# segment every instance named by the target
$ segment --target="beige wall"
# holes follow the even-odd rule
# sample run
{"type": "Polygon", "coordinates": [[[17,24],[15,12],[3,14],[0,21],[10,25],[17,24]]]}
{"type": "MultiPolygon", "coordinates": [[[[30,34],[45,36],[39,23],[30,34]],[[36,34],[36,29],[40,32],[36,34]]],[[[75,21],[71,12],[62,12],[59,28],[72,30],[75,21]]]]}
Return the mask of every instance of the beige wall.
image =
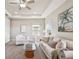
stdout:
{"type": "Polygon", "coordinates": [[[73,2],[72,1],[74,0],[66,0],[62,5],[49,15],[48,16],[46,19],[45,23],[46,25],[49,24],[52,28],[51,27],[52,31],[52,34],[55,36],[61,37],[73,40],[73,33],[71,32],[58,32],[58,19],[57,18],[59,14],[67,9],[72,6],[73,6],[73,2]]]}
{"type": "Polygon", "coordinates": [[[20,26],[21,24],[25,24],[27,28],[26,36],[27,35],[31,35],[32,33],[32,25],[37,24],[39,24],[41,27],[40,33],[41,31],[41,34],[45,27],[45,20],[43,19],[14,19],[12,20],[11,21],[11,39],[15,39],[16,35],[20,33],[20,26]]]}

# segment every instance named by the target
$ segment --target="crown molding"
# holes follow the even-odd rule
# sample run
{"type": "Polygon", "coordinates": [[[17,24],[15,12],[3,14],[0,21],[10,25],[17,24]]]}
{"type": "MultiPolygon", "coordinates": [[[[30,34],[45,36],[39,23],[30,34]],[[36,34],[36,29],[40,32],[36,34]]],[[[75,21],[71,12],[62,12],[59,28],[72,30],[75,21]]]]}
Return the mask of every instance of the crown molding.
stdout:
{"type": "Polygon", "coordinates": [[[44,19],[45,17],[40,16],[42,15],[38,16],[23,16],[17,15],[13,15],[8,12],[8,10],[5,10],[5,15],[9,17],[11,19],[30,19],[37,18],[44,19]]]}
{"type": "Polygon", "coordinates": [[[29,17],[25,16],[21,16],[17,15],[19,16],[13,16],[9,18],[14,19],[39,19],[37,18],[42,19],[46,19],[44,17],[40,16],[27,16],[29,17]]]}

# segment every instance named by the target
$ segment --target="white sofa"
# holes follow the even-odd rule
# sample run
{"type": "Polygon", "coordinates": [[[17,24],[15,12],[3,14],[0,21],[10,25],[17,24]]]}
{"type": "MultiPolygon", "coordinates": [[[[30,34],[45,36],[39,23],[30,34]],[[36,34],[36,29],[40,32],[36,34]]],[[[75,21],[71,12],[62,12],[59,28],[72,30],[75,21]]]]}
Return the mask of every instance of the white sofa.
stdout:
{"type": "MultiPolygon", "coordinates": [[[[73,59],[73,48],[72,50],[73,46],[73,42],[68,40],[64,40],[65,43],[66,41],[66,49],[63,48],[62,50],[59,50],[55,48],[52,48],[47,42],[46,44],[46,39],[44,43],[44,41],[44,40],[40,42],[40,46],[43,51],[47,57],[49,59],[57,59],[52,57],[54,54],[52,54],[56,51],[58,51],[58,55],[59,59],[61,59],[61,55],[60,52],[63,51],[64,55],[64,59],[73,59]],[[69,50],[69,48],[70,48],[70,49],[69,50]]],[[[48,41],[48,40],[47,39],[47,41],[48,41]]],[[[64,47],[65,47],[65,46],[64,45],[64,47]]]]}
{"type": "Polygon", "coordinates": [[[25,41],[26,43],[26,37],[24,35],[20,34],[19,33],[16,37],[16,45],[23,44],[24,44],[25,41]]]}
{"type": "Polygon", "coordinates": [[[43,51],[47,57],[48,59],[52,59],[52,52],[55,50],[53,49],[48,45],[44,42],[42,40],[40,43],[40,46],[43,51]]]}

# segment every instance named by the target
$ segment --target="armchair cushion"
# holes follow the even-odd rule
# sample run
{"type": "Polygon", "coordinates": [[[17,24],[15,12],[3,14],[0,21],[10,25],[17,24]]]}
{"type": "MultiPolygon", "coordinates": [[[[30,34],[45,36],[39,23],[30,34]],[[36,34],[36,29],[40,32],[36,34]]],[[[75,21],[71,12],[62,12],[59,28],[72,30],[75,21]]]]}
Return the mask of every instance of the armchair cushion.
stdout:
{"type": "Polygon", "coordinates": [[[23,44],[26,40],[25,36],[21,34],[20,34],[16,36],[16,45],[21,44],[23,44]]]}
{"type": "Polygon", "coordinates": [[[16,38],[16,40],[20,40],[18,41],[25,39],[25,36],[21,35],[17,35],[16,38]]]}

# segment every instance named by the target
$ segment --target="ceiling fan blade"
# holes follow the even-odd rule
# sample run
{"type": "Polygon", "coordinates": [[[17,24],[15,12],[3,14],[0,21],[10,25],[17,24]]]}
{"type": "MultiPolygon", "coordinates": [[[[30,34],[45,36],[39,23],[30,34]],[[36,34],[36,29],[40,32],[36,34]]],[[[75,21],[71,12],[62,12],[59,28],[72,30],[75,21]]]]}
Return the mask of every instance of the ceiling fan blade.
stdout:
{"type": "Polygon", "coordinates": [[[21,0],[24,2],[26,2],[26,0],[21,0]]]}
{"type": "Polygon", "coordinates": [[[21,7],[19,7],[19,10],[21,10],[21,7]]]}
{"type": "Polygon", "coordinates": [[[30,0],[30,1],[27,2],[29,3],[34,3],[35,1],[34,0],[30,0]]]}
{"type": "Polygon", "coordinates": [[[32,9],[28,6],[25,7],[28,8],[30,10],[32,9]]]}
{"type": "Polygon", "coordinates": [[[22,9],[20,5],[18,5],[18,9],[21,10],[22,9]]]}
{"type": "Polygon", "coordinates": [[[14,2],[10,2],[10,4],[18,4],[20,3],[14,2]]]}

